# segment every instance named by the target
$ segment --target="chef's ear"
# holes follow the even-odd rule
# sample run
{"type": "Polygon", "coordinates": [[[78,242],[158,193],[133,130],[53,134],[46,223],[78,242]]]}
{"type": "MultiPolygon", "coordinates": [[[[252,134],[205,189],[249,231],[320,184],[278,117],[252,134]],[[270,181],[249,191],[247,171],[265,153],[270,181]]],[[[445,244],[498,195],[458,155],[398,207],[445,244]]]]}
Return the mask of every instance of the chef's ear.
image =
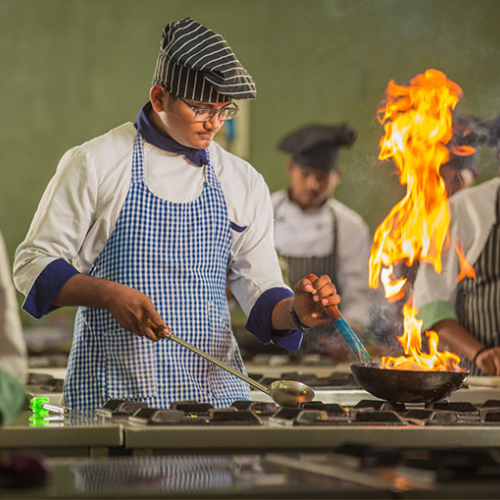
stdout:
{"type": "Polygon", "coordinates": [[[289,178],[293,169],[293,168],[297,166],[297,163],[293,161],[291,157],[288,157],[286,160],[286,173],[289,178]]]}
{"type": "Polygon", "coordinates": [[[158,113],[165,110],[165,105],[169,95],[166,89],[162,85],[156,84],[151,87],[150,92],[150,101],[154,110],[158,113]]]}

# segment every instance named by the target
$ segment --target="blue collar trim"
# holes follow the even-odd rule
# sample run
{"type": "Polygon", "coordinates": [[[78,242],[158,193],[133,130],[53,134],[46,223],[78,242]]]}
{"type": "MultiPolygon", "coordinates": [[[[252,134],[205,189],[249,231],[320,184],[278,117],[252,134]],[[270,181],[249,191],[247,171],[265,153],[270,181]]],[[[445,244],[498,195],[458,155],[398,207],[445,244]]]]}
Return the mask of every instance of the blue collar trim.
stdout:
{"type": "Polygon", "coordinates": [[[152,106],[149,101],[143,107],[139,113],[135,124],[134,125],[146,141],[161,149],[177,154],[184,155],[193,163],[200,167],[208,164],[208,155],[206,149],[200,149],[190,148],[182,145],[170,137],[161,133],[153,124],[149,117],[150,112],[152,112],[152,106]]]}

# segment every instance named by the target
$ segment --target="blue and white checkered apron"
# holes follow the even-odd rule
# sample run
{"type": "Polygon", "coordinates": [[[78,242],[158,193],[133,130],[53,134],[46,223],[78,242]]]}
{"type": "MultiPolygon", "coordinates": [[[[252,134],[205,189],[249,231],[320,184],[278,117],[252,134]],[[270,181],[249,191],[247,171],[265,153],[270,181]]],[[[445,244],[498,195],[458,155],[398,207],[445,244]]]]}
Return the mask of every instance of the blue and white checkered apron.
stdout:
{"type": "MultiPolygon", "coordinates": [[[[230,221],[224,196],[210,161],[206,168],[206,177],[202,193],[196,200],[185,203],[173,203],[158,197],[152,193],[145,182],[142,137],[137,133],[132,160],[132,182],[125,201],[109,239],[90,271],[90,275],[121,283],[141,291],[150,297],[156,309],[175,334],[241,372],[246,373],[236,341],[232,333],[225,291],[228,259],[231,245],[230,221]]],[[[64,387],[65,404],[75,409],[96,409],[110,399],[146,401],[150,407],[169,408],[173,401],[194,400],[220,407],[230,406],[234,400],[251,399],[248,384],[172,341],[162,340],[156,343],[124,330],[106,309],[79,307],[75,322],[75,334],[64,387]]]]}

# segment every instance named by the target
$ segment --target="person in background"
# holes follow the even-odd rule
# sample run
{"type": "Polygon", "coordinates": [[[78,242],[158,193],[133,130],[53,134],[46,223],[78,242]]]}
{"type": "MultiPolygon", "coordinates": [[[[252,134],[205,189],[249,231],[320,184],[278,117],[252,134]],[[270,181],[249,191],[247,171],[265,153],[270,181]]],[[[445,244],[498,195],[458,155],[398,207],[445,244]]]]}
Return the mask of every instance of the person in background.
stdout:
{"type": "Polygon", "coordinates": [[[13,417],[22,409],[26,402],[26,397],[23,385],[26,381],[28,369],[26,343],[25,345],[19,313],[19,308],[11,276],[11,270],[3,237],[0,233],[0,424],[5,423],[13,417]]]}
{"type": "Polygon", "coordinates": [[[126,123],[65,153],[43,197],[25,240],[16,251],[14,283],[26,297],[23,308],[37,319],[58,307],[78,305],[74,336],[63,393],[66,406],[74,408],[96,409],[110,399],[146,401],[151,407],[168,408],[173,401],[194,400],[220,407],[228,407],[236,400],[250,400],[249,384],[166,338],[170,331],[241,372],[246,372],[231,328],[226,293],[226,283],[248,316],[247,329],[265,343],[271,342],[288,349],[299,349],[305,326],[316,326],[327,321],[323,307],[341,302],[329,277],[323,274],[314,286],[307,278],[298,281],[292,290],[284,284],[272,239],[272,207],[268,189],[261,175],[250,164],[227,152],[212,140],[224,122],[238,113],[236,99],[255,99],[255,82],[236,57],[224,38],[191,18],[169,23],[164,29],[149,99],[138,115],[135,123],[126,123]]]}
{"type": "Polygon", "coordinates": [[[475,117],[470,117],[455,115],[453,118],[453,134],[452,139],[447,146],[450,152],[450,156],[447,162],[440,167],[440,174],[445,183],[448,197],[461,190],[473,186],[476,182],[479,172],[478,168],[479,154],[477,147],[486,143],[488,139],[488,125],[475,117]],[[459,154],[459,148],[463,146],[471,146],[475,148],[474,154],[459,154]]]}
{"type": "MultiPolygon", "coordinates": [[[[448,197],[475,184],[479,173],[478,165],[479,159],[479,147],[488,142],[489,132],[488,125],[476,117],[454,114],[453,119],[453,135],[447,146],[449,153],[449,160],[440,167],[440,174],[443,179],[448,197]],[[464,146],[471,146],[476,149],[472,154],[462,154],[460,148],[464,146]]],[[[397,338],[404,332],[404,320],[402,312],[403,307],[408,301],[413,292],[415,282],[419,267],[418,261],[411,266],[401,263],[395,265],[395,275],[407,279],[406,294],[396,302],[388,303],[381,288],[373,294],[372,305],[374,313],[373,331],[379,345],[386,347],[384,349],[393,354],[395,349],[401,349],[401,345],[397,338]]],[[[423,338],[424,346],[426,345],[426,338],[423,338]]]]}
{"type": "MultiPolygon", "coordinates": [[[[470,188],[461,190],[450,198],[451,220],[449,231],[452,250],[445,253],[442,259],[443,268],[440,274],[435,273],[433,266],[424,263],[420,265],[415,284],[415,303],[419,310],[419,316],[423,321],[423,330],[433,330],[437,332],[442,343],[450,350],[460,355],[463,359],[463,365],[471,370],[471,374],[500,375],[500,178],[497,177],[470,188]],[[453,249],[453,243],[457,239],[469,263],[473,266],[476,277],[463,279],[457,285],[457,278],[460,272],[460,266],[457,254],[453,249]]],[[[494,147],[497,164],[500,173],[500,116],[488,124],[488,144],[494,147]]]]}
{"type": "MultiPolygon", "coordinates": [[[[271,195],[274,211],[274,235],[276,248],[282,262],[285,275],[292,284],[306,273],[311,272],[318,275],[326,274],[331,277],[342,297],[341,311],[348,323],[356,330],[363,330],[370,322],[368,278],[368,260],[371,242],[369,228],[360,215],[333,197],[336,188],[340,183],[343,172],[339,159],[341,149],[350,147],[356,141],[356,131],[348,124],[334,125],[315,124],[305,126],[286,135],[277,147],[287,155],[286,170],[289,182],[288,187],[271,195]]],[[[332,344],[338,339],[332,338],[331,325],[327,324],[309,333],[307,337],[308,342],[301,351],[306,352],[327,350],[335,359],[335,353],[341,355],[343,342],[339,337],[337,346],[332,344]]]]}

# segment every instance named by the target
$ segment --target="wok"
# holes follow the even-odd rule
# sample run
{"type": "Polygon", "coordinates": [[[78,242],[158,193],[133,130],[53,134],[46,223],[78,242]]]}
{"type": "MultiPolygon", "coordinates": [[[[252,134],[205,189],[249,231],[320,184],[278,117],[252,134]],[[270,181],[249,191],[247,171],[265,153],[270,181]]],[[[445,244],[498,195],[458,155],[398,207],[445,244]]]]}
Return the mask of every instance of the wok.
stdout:
{"type": "Polygon", "coordinates": [[[361,387],[374,396],[390,402],[399,402],[416,403],[437,401],[446,397],[461,386],[468,375],[470,371],[423,371],[387,369],[381,367],[380,363],[353,363],[350,367],[354,378],[361,387]]]}

